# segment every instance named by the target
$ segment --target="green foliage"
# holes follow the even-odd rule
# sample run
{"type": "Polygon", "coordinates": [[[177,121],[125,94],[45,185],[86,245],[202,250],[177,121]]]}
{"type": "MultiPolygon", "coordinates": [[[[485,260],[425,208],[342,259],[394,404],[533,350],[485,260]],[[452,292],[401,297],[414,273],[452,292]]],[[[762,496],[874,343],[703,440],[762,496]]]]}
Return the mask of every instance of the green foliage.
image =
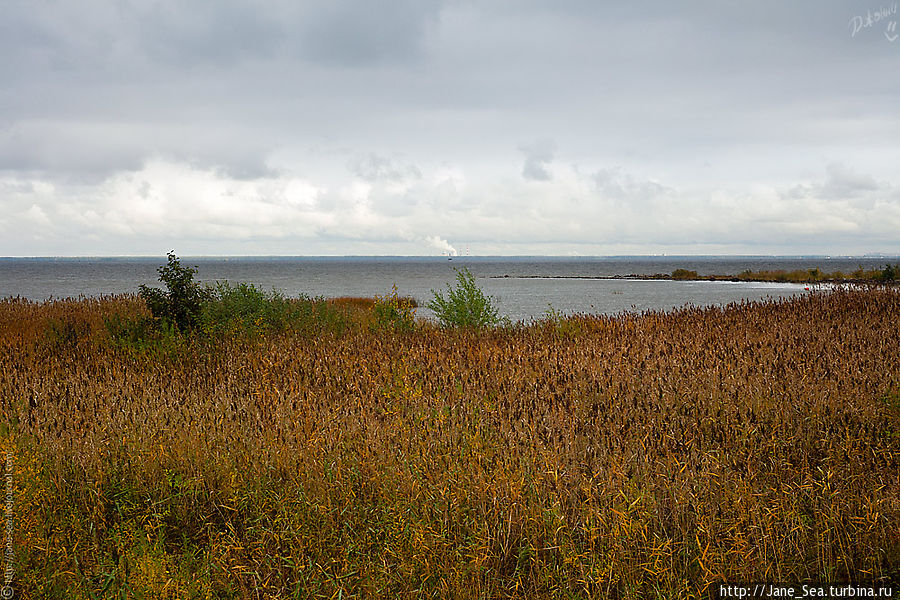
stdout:
{"type": "Polygon", "coordinates": [[[676,280],[692,280],[697,279],[698,275],[696,271],[692,270],[688,270],[683,268],[679,268],[674,270],[672,274],[672,278],[676,280]]]}
{"type": "Polygon", "coordinates": [[[125,346],[136,347],[151,337],[154,331],[154,322],[150,319],[141,315],[133,316],[114,313],[103,318],[105,327],[111,338],[116,344],[125,346]]]}
{"type": "Polygon", "coordinates": [[[337,310],[333,305],[321,298],[297,300],[292,326],[295,331],[308,334],[321,333],[341,334],[350,328],[352,321],[347,313],[337,310]]]}
{"type": "Polygon", "coordinates": [[[207,300],[203,305],[201,316],[202,329],[207,332],[222,333],[228,331],[256,332],[267,331],[280,331],[288,328],[291,319],[292,307],[289,301],[281,294],[274,290],[268,293],[251,284],[243,283],[233,285],[226,281],[220,282],[207,290],[207,300]]]}
{"type": "Polygon", "coordinates": [[[886,264],[879,277],[880,281],[893,281],[897,279],[898,275],[900,275],[900,264],[894,265],[886,264]]]}
{"type": "Polygon", "coordinates": [[[174,357],[187,348],[186,340],[184,334],[180,332],[172,322],[164,320],[156,321],[143,315],[126,315],[114,313],[104,317],[103,322],[113,346],[141,355],[166,356],[174,357]]]}
{"type": "Polygon", "coordinates": [[[160,281],[166,284],[166,290],[141,285],[139,293],[154,318],[117,316],[105,320],[106,328],[115,344],[138,350],[179,341],[181,333],[218,336],[238,333],[249,335],[289,331],[315,333],[326,331],[339,333],[348,326],[348,316],[330,303],[304,296],[296,299],[286,297],[275,289],[269,293],[249,283],[231,284],[227,281],[203,287],[193,280],[196,269],[183,266],[175,254],[171,251],[168,255],[168,264],[158,269],[160,281]]]}
{"type": "Polygon", "coordinates": [[[857,270],[853,271],[850,275],[851,279],[864,281],[867,280],[873,280],[880,279],[884,272],[876,269],[866,269],[861,265],[859,265],[857,270]]]}
{"type": "Polygon", "coordinates": [[[880,398],[884,405],[884,414],[887,426],[887,435],[894,440],[900,441],[900,387],[895,385],[886,393],[880,398]]]}
{"type": "Polygon", "coordinates": [[[140,296],[146,303],[154,318],[173,325],[180,331],[187,331],[194,328],[199,323],[205,294],[203,289],[193,279],[196,269],[182,266],[173,250],[167,254],[169,264],[158,268],[159,280],[167,285],[167,291],[142,285],[139,289],[140,296]]]}
{"type": "Polygon", "coordinates": [[[373,310],[376,328],[391,329],[404,332],[411,331],[415,328],[415,318],[416,302],[413,298],[399,296],[396,283],[392,288],[391,292],[383,296],[376,295],[373,310]]]}
{"type": "Polygon", "coordinates": [[[341,332],[346,326],[346,317],[322,299],[314,299],[304,296],[295,299],[286,297],[275,289],[269,293],[249,283],[230,284],[227,280],[207,289],[201,316],[202,332],[219,335],[239,333],[249,335],[286,332],[309,333],[326,331],[341,332]]]}
{"type": "Polygon", "coordinates": [[[584,333],[583,329],[579,320],[576,316],[568,316],[563,312],[553,307],[552,304],[548,304],[548,310],[544,312],[543,322],[559,334],[565,337],[578,337],[584,333]]]}
{"type": "Polygon", "coordinates": [[[45,337],[50,346],[58,350],[74,350],[79,344],[83,340],[89,337],[91,331],[90,326],[86,321],[69,318],[63,318],[58,320],[54,319],[49,321],[45,333],[45,337]]]}
{"type": "Polygon", "coordinates": [[[494,306],[492,297],[486,296],[476,284],[474,276],[466,267],[456,273],[457,284],[455,288],[447,285],[447,297],[436,291],[432,290],[433,298],[427,305],[435,314],[442,326],[447,327],[483,327],[499,325],[502,321],[498,314],[498,309],[494,306]]]}

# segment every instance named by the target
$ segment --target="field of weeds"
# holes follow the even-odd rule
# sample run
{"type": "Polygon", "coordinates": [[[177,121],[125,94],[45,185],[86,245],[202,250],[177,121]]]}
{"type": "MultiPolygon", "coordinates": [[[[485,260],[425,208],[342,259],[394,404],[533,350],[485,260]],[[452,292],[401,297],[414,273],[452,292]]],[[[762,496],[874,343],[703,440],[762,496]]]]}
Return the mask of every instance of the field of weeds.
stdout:
{"type": "Polygon", "coordinates": [[[12,457],[14,586],[21,598],[685,598],[709,594],[711,584],[724,581],[884,581],[900,577],[900,295],[892,290],[837,291],[787,300],[615,317],[575,316],[526,325],[481,329],[444,329],[421,323],[404,331],[371,327],[372,304],[357,300],[332,303],[331,325],[256,335],[225,333],[213,341],[175,335],[146,346],[115,342],[110,325],[147,312],[135,296],[55,302],[0,301],[0,442],[12,457]]]}

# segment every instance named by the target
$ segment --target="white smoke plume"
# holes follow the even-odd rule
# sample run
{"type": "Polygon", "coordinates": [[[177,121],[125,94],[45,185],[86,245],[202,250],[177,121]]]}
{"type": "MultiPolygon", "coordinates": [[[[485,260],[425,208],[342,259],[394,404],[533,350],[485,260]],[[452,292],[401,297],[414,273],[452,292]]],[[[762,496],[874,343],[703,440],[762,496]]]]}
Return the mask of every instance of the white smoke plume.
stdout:
{"type": "Polygon", "coordinates": [[[448,241],[438,236],[430,236],[425,239],[430,245],[441,251],[441,253],[445,253],[449,256],[457,256],[458,252],[448,241]]]}

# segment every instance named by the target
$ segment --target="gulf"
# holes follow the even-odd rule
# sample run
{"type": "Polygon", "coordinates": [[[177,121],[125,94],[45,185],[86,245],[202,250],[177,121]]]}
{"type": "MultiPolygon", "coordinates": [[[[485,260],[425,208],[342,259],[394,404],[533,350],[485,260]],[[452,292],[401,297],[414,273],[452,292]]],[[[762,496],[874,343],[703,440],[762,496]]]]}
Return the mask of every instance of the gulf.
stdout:
{"type": "MultiPolygon", "coordinates": [[[[851,272],[858,268],[881,268],[884,264],[897,262],[897,257],[645,256],[613,257],[439,257],[182,257],[182,264],[198,268],[197,279],[205,284],[224,280],[251,283],[265,289],[276,289],[289,296],[305,295],[314,297],[369,296],[388,293],[395,284],[400,294],[415,297],[420,303],[419,315],[431,317],[425,305],[431,299],[433,290],[441,291],[454,281],[457,269],[467,268],[476,276],[478,285],[496,301],[501,313],[515,322],[541,318],[546,312],[614,314],[630,311],[668,310],[687,305],[722,305],[739,301],[786,297],[810,292],[805,285],[778,283],[682,281],[627,279],[608,279],[617,276],[667,274],[680,267],[704,274],[734,275],[745,270],[810,270],[851,272]]],[[[141,284],[158,285],[156,269],[165,263],[165,257],[90,257],[82,258],[0,258],[0,297],[18,296],[37,301],[60,298],[137,292],[141,284]]]]}

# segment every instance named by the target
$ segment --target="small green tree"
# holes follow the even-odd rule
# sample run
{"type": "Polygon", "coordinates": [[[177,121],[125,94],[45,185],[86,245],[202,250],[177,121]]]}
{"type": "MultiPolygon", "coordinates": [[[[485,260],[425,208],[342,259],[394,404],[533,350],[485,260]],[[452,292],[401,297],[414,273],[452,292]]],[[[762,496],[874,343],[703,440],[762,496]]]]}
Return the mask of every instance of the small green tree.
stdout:
{"type": "Polygon", "coordinates": [[[157,269],[160,281],[166,284],[167,291],[143,285],[139,286],[139,295],[146,303],[154,317],[174,326],[181,331],[187,331],[199,323],[203,304],[206,294],[199,284],[192,279],[197,269],[182,266],[176,255],[173,250],[167,254],[168,264],[157,269]]]}
{"type": "Polygon", "coordinates": [[[497,309],[493,303],[493,298],[485,295],[481,289],[476,285],[474,275],[466,268],[456,271],[457,286],[453,288],[448,283],[447,298],[441,293],[432,290],[433,298],[426,307],[434,312],[443,327],[482,327],[498,325],[501,321],[497,309]]]}

